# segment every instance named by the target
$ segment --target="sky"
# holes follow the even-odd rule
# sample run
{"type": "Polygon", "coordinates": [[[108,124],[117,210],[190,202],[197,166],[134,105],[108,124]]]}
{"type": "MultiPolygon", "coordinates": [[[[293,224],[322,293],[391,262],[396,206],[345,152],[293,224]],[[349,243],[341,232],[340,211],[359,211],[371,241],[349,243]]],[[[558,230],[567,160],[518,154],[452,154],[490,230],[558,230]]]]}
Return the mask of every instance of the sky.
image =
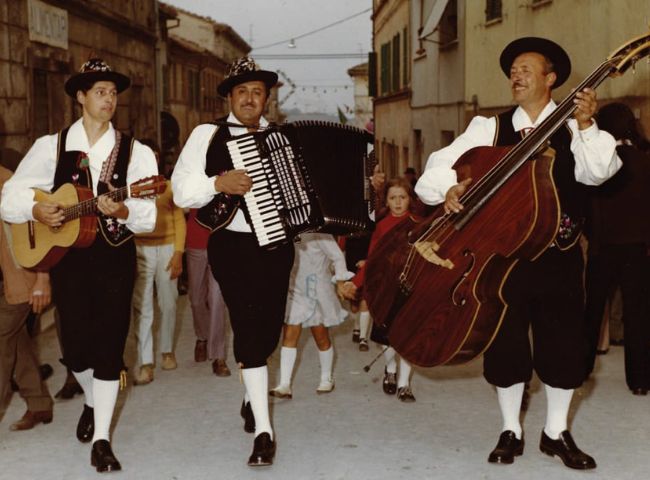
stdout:
{"type": "Polygon", "coordinates": [[[350,17],[372,7],[372,0],[163,0],[166,3],[231,26],[245,40],[254,48],[251,54],[264,69],[283,72],[278,75],[285,85],[280,89],[280,101],[284,101],[282,110],[298,109],[304,112],[336,114],[338,106],[350,115],[354,106],[352,82],[346,71],[351,67],[367,61],[367,53],[371,47],[372,23],[370,10],[346,21],[303,38],[297,37],[350,17]],[[317,54],[351,54],[364,54],[363,58],[311,59],[273,59],[255,58],[260,55],[317,54]],[[295,37],[295,48],[288,48],[289,41],[295,37]],[[291,82],[296,85],[295,91],[289,96],[291,82]],[[282,44],[266,48],[257,48],[278,42],[282,44]]]}

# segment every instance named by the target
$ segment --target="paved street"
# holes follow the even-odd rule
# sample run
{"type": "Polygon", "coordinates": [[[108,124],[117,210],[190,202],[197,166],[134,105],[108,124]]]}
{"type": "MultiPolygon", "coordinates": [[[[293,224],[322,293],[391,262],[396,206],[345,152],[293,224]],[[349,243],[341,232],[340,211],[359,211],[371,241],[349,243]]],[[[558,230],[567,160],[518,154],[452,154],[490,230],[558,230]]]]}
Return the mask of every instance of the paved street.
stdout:
{"type": "MultiPolygon", "coordinates": [[[[613,346],[608,355],[599,357],[595,378],[578,390],[571,415],[572,430],[578,444],[597,459],[598,469],[589,472],[571,471],[558,461],[540,453],[537,446],[545,415],[545,396],[537,380],[533,382],[530,406],[524,421],[527,444],[524,454],[512,466],[490,465],[485,461],[501,429],[495,393],[481,377],[481,361],[458,367],[416,370],[413,380],[415,404],[403,404],[381,392],[383,361],[378,361],[368,374],[362,369],[380,349],[373,345],[369,353],[359,352],[350,340],[351,326],[348,322],[334,330],[336,390],[328,395],[316,395],[319,373],[317,352],[312,340],[304,333],[294,378],[293,400],[274,400],[271,411],[279,448],[273,467],[254,469],[245,466],[254,438],[243,431],[239,410],[243,390],[231,355],[228,361],[234,376],[224,379],[213,376],[209,363],[196,364],[193,360],[194,339],[187,297],[180,297],[177,354],[179,369],[169,372],[157,369],[154,383],[146,386],[129,387],[121,393],[113,430],[113,447],[124,469],[109,478],[174,480],[233,479],[448,479],[546,479],[642,479],[650,472],[650,397],[635,397],[627,391],[623,376],[623,348],[613,346]]],[[[73,432],[83,404],[80,397],[55,403],[54,423],[23,432],[9,432],[9,424],[23,414],[24,404],[16,394],[0,424],[0,480],[64,480],[99,478],[89,464],[90,446],[78,443],[73,432]]],[[[52,327],[39,336],[43,359],[54,366],[55,373],[48,383],[53,394],[62,384],[65,370],[58,362],[58,347],[52,327]]],[[[271,387],[279,375],[279,348],[270,362],[271,387]]],[[[127,364],[134,365],[135,345],[132,334],[127,345],[127,364]]]]}

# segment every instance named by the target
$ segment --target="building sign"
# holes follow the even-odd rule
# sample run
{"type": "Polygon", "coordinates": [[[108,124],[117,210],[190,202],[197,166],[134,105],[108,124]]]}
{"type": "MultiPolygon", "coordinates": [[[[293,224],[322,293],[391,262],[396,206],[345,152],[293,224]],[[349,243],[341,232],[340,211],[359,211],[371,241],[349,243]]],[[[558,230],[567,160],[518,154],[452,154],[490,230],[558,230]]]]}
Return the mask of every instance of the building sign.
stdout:
{"type": "Polygon", "coordinates": [[[68,50],[68,15],[66,10],[54,7],[39,0],[28,0],[28,7],[29,40],[39,42],[68,50]]]}

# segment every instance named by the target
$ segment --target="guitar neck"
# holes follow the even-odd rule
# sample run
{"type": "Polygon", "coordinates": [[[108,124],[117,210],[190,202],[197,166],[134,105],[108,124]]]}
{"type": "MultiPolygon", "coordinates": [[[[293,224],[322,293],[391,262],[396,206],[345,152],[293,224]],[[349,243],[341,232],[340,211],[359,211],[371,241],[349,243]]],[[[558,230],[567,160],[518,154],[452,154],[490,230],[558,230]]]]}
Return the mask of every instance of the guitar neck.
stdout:
{"type": "Polygon", "coordinates": [[[64,208],[63,211],[65,217],[65,221],[69,221],[84,216],[94,215],[98,213],[97,202],[100,197],[107,197],[117,202],[125,200],[128,196],[128,186],[117,189],[78,203],[74,205],[64,208]]]}

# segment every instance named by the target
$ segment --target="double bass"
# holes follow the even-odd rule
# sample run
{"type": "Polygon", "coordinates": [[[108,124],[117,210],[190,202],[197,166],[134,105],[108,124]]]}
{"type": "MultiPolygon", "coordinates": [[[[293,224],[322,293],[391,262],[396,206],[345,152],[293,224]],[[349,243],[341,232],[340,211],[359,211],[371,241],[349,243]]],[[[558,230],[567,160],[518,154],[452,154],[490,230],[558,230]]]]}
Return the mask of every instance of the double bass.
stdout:
{"type": "Polygon", "coordinates": [[[508,307],[503,295],[503,286],[519,260],[534,261],[556,240],[561,216],[558,192],[553,180],[554,151],[548,146],[550,138],[575,111],[574,94],[586,88],[594,89],[608,77],[622,75],[640,59],[650,54],[650,33],[635,38],[618,48],[597,68],[534,130],[513,147],[477,147],[463,154],[453,166],[459,182],[467,178],[474,179],[460,200],[465,208],[457,213],[446,213],[440,204],[430,216],[418,223],[409,219],[402,222],[382,238],[368,259],[364,294],[375,323],[389,328],[389,341],[396,351],[411,363],[426,367],[467,362],[482,354],[495,338],[508,307]]]}

